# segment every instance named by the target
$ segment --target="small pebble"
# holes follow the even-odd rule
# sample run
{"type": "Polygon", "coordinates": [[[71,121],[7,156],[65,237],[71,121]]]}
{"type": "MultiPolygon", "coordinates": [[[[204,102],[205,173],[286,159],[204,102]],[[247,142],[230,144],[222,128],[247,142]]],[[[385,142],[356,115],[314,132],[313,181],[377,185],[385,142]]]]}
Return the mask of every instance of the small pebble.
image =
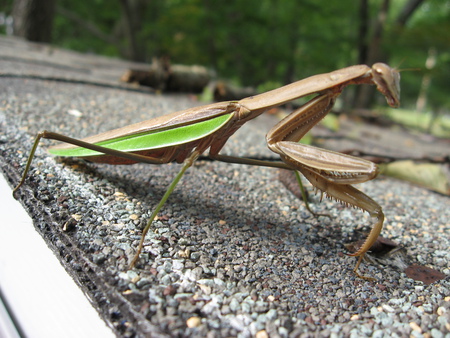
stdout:
{"type": "Polygon", "coordinates": [[[201,319],[198,317],[190,317],[186,322],[187,327],[189,328],[193,328],[197,327],[201,325],[201,319]]]}

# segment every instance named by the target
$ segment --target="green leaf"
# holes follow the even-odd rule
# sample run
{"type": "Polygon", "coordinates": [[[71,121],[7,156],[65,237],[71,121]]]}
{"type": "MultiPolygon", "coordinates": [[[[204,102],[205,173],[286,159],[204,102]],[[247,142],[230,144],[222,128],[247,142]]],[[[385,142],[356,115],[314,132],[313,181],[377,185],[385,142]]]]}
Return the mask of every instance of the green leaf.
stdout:
{"type": "Polygon", "coordinates": [[[450,195],[450,184],[449,179],[440,165],[429,163],[416,163],[409,161],[398,161],[387,164],[383,169],[383,174],[396,178],[408,181],[426,188],[446,195],[450,195]]]}

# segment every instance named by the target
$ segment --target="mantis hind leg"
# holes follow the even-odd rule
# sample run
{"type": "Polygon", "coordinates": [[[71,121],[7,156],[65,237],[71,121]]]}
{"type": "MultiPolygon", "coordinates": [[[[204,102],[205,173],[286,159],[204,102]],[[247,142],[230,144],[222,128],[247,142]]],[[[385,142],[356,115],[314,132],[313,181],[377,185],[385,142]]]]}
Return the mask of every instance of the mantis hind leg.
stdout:
{"type": "Polygon", "coordinates": [[[140,241],[138,246],[137,251],[132,260],[129,266],[130,269],[134,267],[138,260],[144,244],[145,237],[149,230],[155,218],[168,199],[175,188],[188,168],[191,167],[200,154],[199,152],[195,151],[184,161],[182,168],[179,173],[175,177],[169,186],[167,190],[154,210],[149,219],[142,233],[140,241]]]}
{"type": "Polygon", "coordinates": [[[24,184],[37,148],[39,143],[42,138],[47,139],[55,140],[78,146],[84,148],[93,150],[103,154],[114,156],[131,160],[136,162],[140,162],[152,164],[162,164],[168,162],[163,160],[159,159],[132,153],[125,152],[100,146],[95,144],[91,144],[82,140],[71,138],[61,134],[49,131],[43,131],[38,133],[36,137],[31,151],[27,161],[26,166],[21,179],[17,186],[13,189],[13,196],[17,192],[20,187],[24,184]]]}
{"type": "Polygon", "coordinates": [[[42,132],[37,135],[33,144],[32,149],[28,158],[25,169],[22,175],[22,177],[20,181],[17,186],[13,189],[13,196],[15,196],[15,195],[18,190],[24,183],[26,179],[28,173],[37,148],[42,137],[46,138],[45,137],[45,132],[42,132]]]}

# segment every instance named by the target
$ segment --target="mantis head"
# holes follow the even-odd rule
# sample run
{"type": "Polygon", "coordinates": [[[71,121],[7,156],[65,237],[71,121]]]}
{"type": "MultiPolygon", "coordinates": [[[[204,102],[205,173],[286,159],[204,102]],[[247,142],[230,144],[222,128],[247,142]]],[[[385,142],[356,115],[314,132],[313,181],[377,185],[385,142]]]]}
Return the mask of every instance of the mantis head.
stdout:
{"type": "Polygon", "coordinates": [[[392,107],[397,108],[400,104],[400,73],[396,70],[383,63],[375,63],[372,67],[372,77],[373,81],[376,85],[378,90],[385,96],[388,104],[392,107]]]}

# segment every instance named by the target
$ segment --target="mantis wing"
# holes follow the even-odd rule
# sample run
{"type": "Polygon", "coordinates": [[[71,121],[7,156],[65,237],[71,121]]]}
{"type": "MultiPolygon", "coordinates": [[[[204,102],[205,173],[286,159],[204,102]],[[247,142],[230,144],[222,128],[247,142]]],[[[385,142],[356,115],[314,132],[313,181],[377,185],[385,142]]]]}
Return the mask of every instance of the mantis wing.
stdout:
{"type": "MultiPolygon", "coordinates": [[[[236,108],[235,103],[223,102],[216,104],[194,108],[156,118],[107,132],[83,139],[84,142],[94,144],[108,148],[126,152],[156,149],[168,147],[187,143],[204,138],[206,136],[210,135],[224,126],[234,115],[236,108]]],[[[49,148],[49,152],[55,155],[62,156],[85,157],[102,155],[101,152],[96,151],[66,143],[63,143],[49,148]]]]}

